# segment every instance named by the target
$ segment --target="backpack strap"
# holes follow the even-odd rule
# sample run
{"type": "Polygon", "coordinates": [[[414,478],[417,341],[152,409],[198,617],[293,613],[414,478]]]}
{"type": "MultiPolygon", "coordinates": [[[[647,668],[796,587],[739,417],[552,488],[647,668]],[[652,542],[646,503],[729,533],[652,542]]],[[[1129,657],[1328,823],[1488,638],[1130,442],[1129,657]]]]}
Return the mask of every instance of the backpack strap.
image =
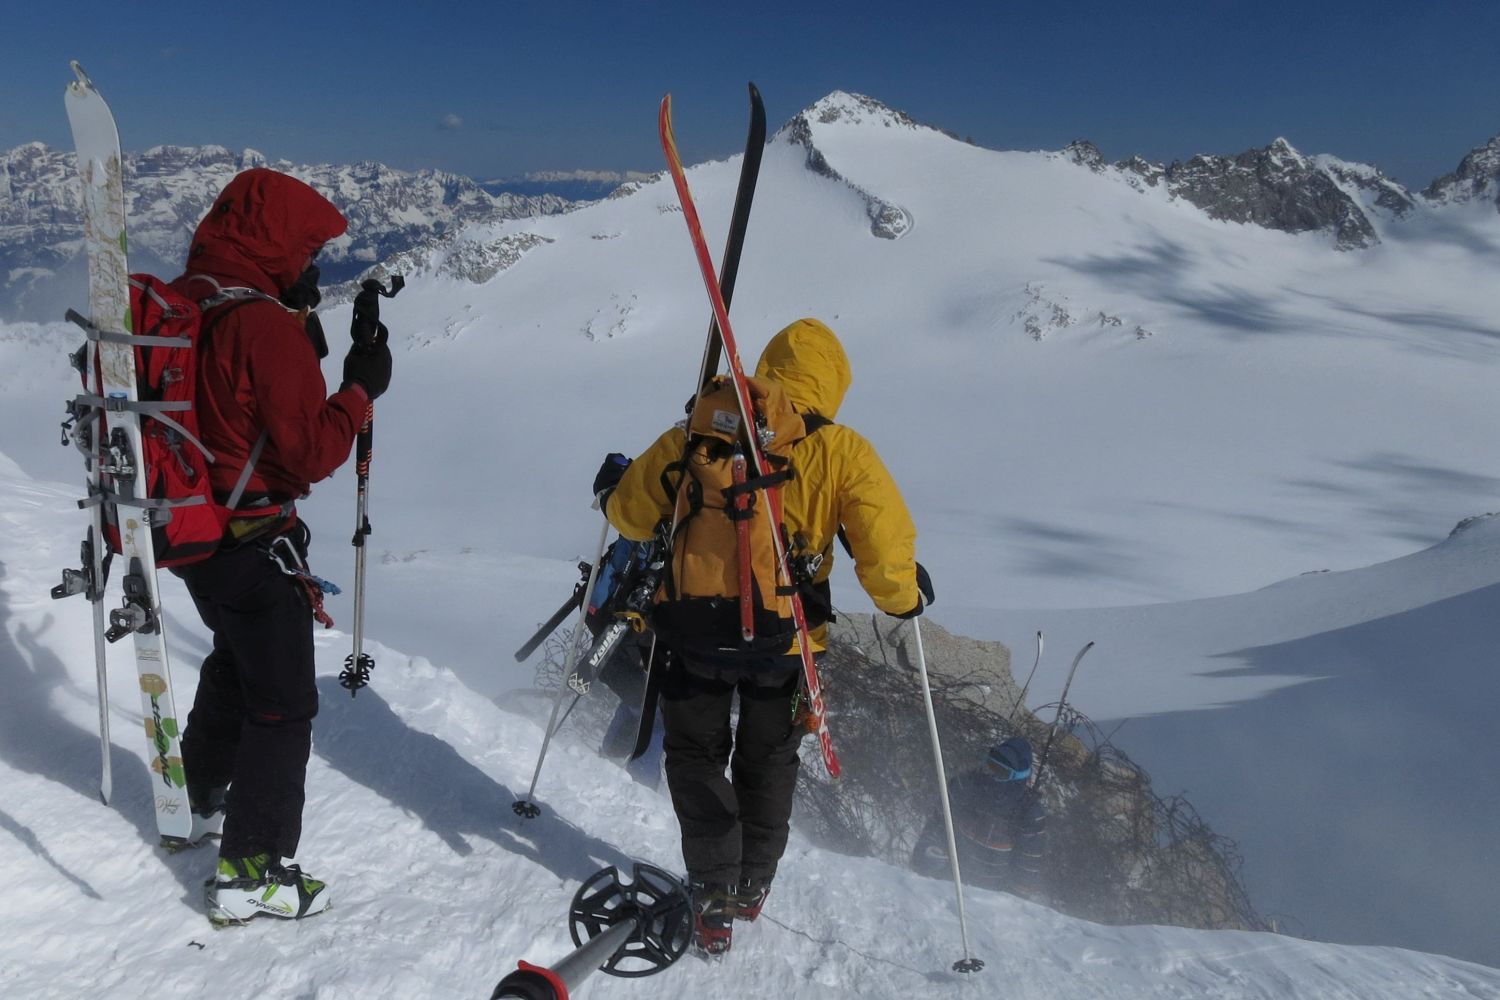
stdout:
{"type": "Polygon", "coordinates": [[[218,306],[230,302],[268,301],[275,304],[290,312],[297,312],[288,308],[275,297],[257,289],[246,286],[223,286],[212,276],[200,273],[187,276],[189,281],[201,281],[213,286],[214,294],[198,301],[200,310],[205,313],[218,306]]]}
{"type": "Polygon", "coordinates": [[[256,441],[249,457],[239,476],[225,505],[232,513],[236,508],[246,489],[254,469],[263,451],[269,435],[267,430],[263,430],[256,441]]]}
{"type": "Polygon", "coordinates": [[[818,430],[834,423],[832,420],[817,413],[804,413],[802,416],[806,436],[810,436],[818,430]]]}
{"type": "MultiPolygon", "coordinates": [[[[809,437],[818,430],[824,427],[832,425],[834,421],[818,413],[802,413],[805,430],[805,435],[809,437]]],[[[840,524],[837,530],[837,537],[846,553],[852,560],[853,556],[852,548],[847,536],[844,526],[840,524]]]]}
{"type": "MultiPolygon", "coordinates": [[[[200,280],[211,284],[216,290],[214,296],[200,301],[199,306],[204,316],[200,329],[200,337],[206,335],[214,325],[234,311],[256,301],[269,301],[285,307],[280,301],[256,289],[240,286],[226,288],[210,275],[197,274],[189,276],[193,280],[200,280]],[[211,318],[208,314],[211,310],[215,313],[211,318]]],[[[268,440],[268,430],[263,429],[258,437],[225,505],[232,512],[238,505],[246,490],[250,479],[268,440]]],[[[204,453],[212,463],[213,458],[205,449],[204,453]]]]}

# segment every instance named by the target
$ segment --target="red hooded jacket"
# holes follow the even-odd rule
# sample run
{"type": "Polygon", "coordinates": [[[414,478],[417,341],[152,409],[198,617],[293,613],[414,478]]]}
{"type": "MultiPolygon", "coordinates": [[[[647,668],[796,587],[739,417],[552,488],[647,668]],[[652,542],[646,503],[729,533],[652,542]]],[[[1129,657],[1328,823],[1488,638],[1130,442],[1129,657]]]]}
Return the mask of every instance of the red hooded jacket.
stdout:
{"type": "MultiPolygon", "coordinates": [[[[269,438],[247,486],[246,497],[269,495],[278,502],[306,495],[311,483],[327,477],[346,461],[369,404],[363,388],[356,385],[329,397],[316,353],[299,316],[274,302],[255,300],[210,309],[204,320],[213,324],[200,342],[197,413],[201,438],[217,460],[210,466],[210,480],[221,501],[229,496],[262,430],[269,438]]],[[[293,285],[319,248],[345,231],[348,223],[329,201],[305,183],[279,172],[257,168],[240,173],[226,186],[194,233],[185,273],[171,284],[185,296],[202,302],[216,291],[205,275],[225,287],[250,287],[274,297],[293,285]]]]}

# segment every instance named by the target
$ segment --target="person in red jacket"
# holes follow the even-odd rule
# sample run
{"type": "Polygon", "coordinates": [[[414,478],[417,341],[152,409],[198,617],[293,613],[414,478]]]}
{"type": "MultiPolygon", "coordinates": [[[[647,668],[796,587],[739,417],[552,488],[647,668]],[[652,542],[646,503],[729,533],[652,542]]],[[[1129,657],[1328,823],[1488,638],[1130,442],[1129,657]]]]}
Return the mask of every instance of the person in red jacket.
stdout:
{"type": "Polygon", "coordinates": [[[219,551],[203,561],[176,568],[213,638],[181,743],[196,841],[222,830],[217,873],[208,886],[209,917],[217,923],[242,921],[258,914],[295,918],[319,912],[328,905],[328,886],[286,863],[298,850],[313,718],[318,710],[312,629],[320,598],[305,569],[309,530],[298,520],[295,502],[347,460],[371,402],[389,386],[392,359],[385,344],[352,350],[344,362],[342,387],[330,397],[319,364],[328,351],[314,312],[318,299],[315,254],[348,226],[330,201],[298,179],[267,169],[252,169],[233,178],[196,229],[184,273],[171,286],[204,307],[196,407],[202,440],[215,457],[209,475],[218,501],[235,509],[219,551]]]}

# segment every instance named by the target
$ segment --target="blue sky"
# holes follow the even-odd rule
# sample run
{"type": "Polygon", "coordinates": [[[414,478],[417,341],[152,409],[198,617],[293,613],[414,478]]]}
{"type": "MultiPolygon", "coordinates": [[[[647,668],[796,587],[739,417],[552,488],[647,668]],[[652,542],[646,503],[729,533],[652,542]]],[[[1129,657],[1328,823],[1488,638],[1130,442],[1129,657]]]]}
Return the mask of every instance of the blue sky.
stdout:
{"type": "Polygon", "coordinates": [[[33,140],[70,145],[61,99],[70,57],[80,59],[115,108],[125,148],[214,142],[301,162],[382,161],[398,167],[440,167],[488,179],[539,169],[659,169],[654,110],[663,91],[674,92],[679,139],[689,161],[734,152],[742,141],[746,80],[755,80],[765,95],[773,128],[832,89],[856,90],[993,148],[1058,148],[1075,138],[1090,138],[1113,160],[1137,153],[1155,161],[1247,149],[1283,134],[1301,149],[1375,163],[1409,185],[1422,186],[1500,130],[1500,4],[1492,0],[1425,0],[1408,4],[1305,0],[1158,2],[793,2],[446,3],[332,2],[230,4],[83,0],[62,4],[28,2],[27,26],[0,39],[0,150],[33,140]]]}

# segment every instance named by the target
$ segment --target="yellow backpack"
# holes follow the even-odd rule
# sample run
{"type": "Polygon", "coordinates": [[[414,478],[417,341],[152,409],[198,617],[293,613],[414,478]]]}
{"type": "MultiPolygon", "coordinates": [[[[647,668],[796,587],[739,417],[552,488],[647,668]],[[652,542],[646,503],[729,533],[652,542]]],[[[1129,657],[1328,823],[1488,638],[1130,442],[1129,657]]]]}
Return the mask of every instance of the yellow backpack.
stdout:
{"type": "Polygon", "coordinates": [[[795,474],[788,459],[792,445],[807,434],[803,419],[792,407],[781,385],[771,380],[747,378],[768,470],[751,467],[734,386],[722,376],[699,396],[688,424],[688,441],[683,461],[669,467],[664,478],[670,494],[675,488],[677,531],[672,541],[671,558],[657,594],[653,625],[666,641],[684,652],[714,659],[759,658],[787,653],[796,634],[790,601],[791,581],[781,580],[771,531],[779,531],[786,538],[784,527],[773,522],[762,489],[777,489],[795,474]]]}

